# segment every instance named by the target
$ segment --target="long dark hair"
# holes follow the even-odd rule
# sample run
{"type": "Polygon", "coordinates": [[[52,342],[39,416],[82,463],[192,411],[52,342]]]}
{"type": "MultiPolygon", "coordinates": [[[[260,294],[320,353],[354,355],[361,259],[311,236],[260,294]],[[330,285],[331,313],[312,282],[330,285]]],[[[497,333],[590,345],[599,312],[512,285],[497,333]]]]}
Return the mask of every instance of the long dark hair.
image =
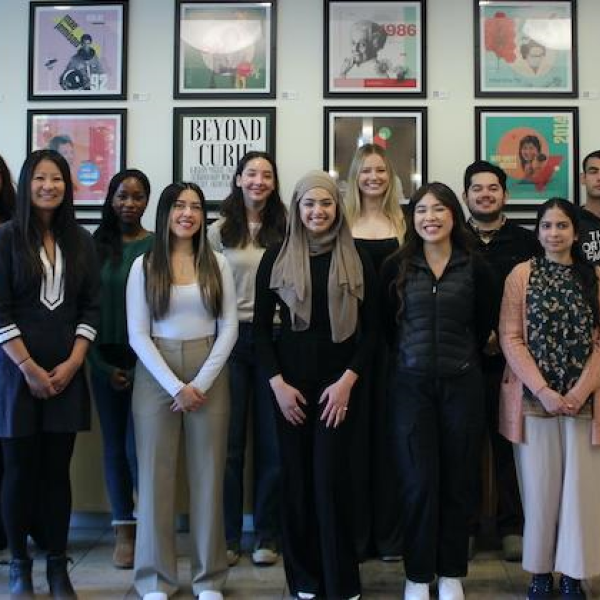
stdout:
{"type": "MultiPolygon", "coordinates": [[[[595,267],[587,261],[579,244],[576,242],[571,245],[571,257],[573,261],[573,270],[577,278],[581,284],[583,297],[592,310],[594,325],[600,325],[600,307],[598,301],[598,278],[596,274],[595,267]]],[[[540,223],[547,211],[553,208],[557,208],[571,221],[574,231],[576,237],[578,237],[580,228],[580,222],[577,210],[572,203],[563,198],[558,197],[554,197],[541,204],[537,211],[535,229],[535,233],[539,238],[539,229],[540,223]]]]}
{"type": "Polygon", "coordinates": [[[276,165],[274,160],[268,153],[260,151],[250,151],[244,155],[237,165],[231,184],[231,192],[223,202],[221,206],[221,214],[224,218],[224,222],[221,228],[221,239],[224,247],[245,247],[251,240],[244,203],[242,189],[237,184],[237,177],[241,175],[249,162],[258,158],[266,160],[272,167],[274,178],[274,188],[269,196],[261,213],[261,226],[256,237],[256,243],[263,248],[281,241],[285,235],[287,211],[281,199],[279,189],[279,179],[276,165]]]}
{"type": "Polygon", "coordinates": [[[14,185],[10,171],[4,159],[0,155],[0,223],[10,220],[12,218],[15,205],[15,192],[14,185]]]}
{"type": "Polygon", "coordinates": [[[136,169],[126,169],[115,174],[110,181],[102,211],[101,221],[97,229],[93,234],[101,265],[108,259],[114,265],[118,265],[121,260],[123,248],[122,235],[122,225],[113,207],[113,199],[119,187],[123,181],[129,178],[136,179],[144,189],[147,202],[149,198],[151,190],[150,183],[147,176],[141,171],[136,169]]]}
{"type": "Polygon", "coordinates": [[[523,148],[525,144],[530,144],[534,146],[538,154],[537,159],[541,161],[545,160],[546,156],[542,153],[542,149],[541,142],[538,136],[534,135],[527,135],[520,139],[519,146],[518,155],[522,170],[524,169],[528,162],[523,158],[522,153],[523,148]]]}
{"type": "Polygon", "coordinates": [[[152,250],[144,256],[144,268],[146,283],[146,299],[152,315],[155,320],[163,318],[169,310],[173,277],[171,266],[171,243],[170,218],[174,205],[183,191],[192,189],[198,196],[202,205],[203,221],[201,228],[192,238],[197,281],[205,305],[210,313],[216,317],[222,313],[223,293],[223,285],[220,269],[216,258],[207,240],[206,231],[207,227],[206,222],[205,197],[199,186],[189,181],[169,184],[162,192],[158,202],[156,217],[155,237],[152,250]]]}
{"type": "Polygon", "coordinates": [[[423,241],[417,232],[414,225],[414,215],[416,206],[426,194],[431,194],[451,212],[453,221],[450,239],[452,247],[459,249],[470,255],[474,253],[475,247],[472,237],[468,232],[465,217],[459,200],[453,190],[443,183],[439,182],[432,182],[423,185],[413,194],[408,205],[406,217],[407,227],[404,246],[395,252],[390,258],[399,262],[398,274],[394,282],[399,301],[399,309],[397,315],[398,319],[403,311],[403,294],[407,279],[411,269],[413,257],[423,252],[423,241]]]}
{"type": "Polygon", "coordinates": [[[60,153],[49,149],[42,149],[33,152],[27,157],[21,169],[17,189],[14,221],[23,255],[19,263],[20,274],[25,276],[42,273],[42,265],[39,253],[43,240],[44,228],[32,207],[31,187],[34,171],[43,160],[52,161],[60,171],[65,187],[63,199],[54,212],[49,228],[61,250],[67,266],[66,273],[66,286],[73,290],[78,273],[82,271],[79,267],[85,258],[79,250],[81,245],[80,232],[75,217],[73,202],[73,188],[69,165],[60,153]]]}

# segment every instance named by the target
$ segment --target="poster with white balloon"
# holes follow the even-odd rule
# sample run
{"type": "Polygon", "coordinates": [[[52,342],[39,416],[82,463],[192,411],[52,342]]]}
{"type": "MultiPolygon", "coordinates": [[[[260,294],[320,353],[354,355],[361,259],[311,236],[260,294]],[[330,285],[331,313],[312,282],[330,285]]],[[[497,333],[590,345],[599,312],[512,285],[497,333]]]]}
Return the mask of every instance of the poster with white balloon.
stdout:
{"type": "Polygon", "coordinates": [[[186,2],[178,0],[175,27],[175,67],[174,98],[200,98],[204,97],[221,98],[243,97],[248,98],[275,98],[275,37],[276,33],[275,0],[263,2],[186,2]]]}

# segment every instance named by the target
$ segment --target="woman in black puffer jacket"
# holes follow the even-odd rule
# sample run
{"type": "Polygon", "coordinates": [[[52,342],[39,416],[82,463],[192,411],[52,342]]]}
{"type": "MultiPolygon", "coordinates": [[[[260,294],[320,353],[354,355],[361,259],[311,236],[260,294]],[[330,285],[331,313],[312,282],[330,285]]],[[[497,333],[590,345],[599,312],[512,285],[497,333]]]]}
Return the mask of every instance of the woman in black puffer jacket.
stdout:
{"type": "Polygon", "coordinates": [[[382,277],[382,301],[389,339],[395,359],[390,403],[397,462],[402,482],[402,508],[405,519],[405,565],[407,580],[404,600],[425,600],[429,598],[429,583],[439,576],[439,597],[443,600],[458,600],[464,597],[460,578],[467,574],[469,483],[478,468],[484,413],[483,384],[478,355],[489,336],[497,310],[488,299],[498,296],[490,293],[494,284],[493,276],[486,263],[471,251],[460,204],[454,192],[443,183],[430,183],[420,188],[411,199],[408,209],[406,245],[384,265],[382,277]]]}

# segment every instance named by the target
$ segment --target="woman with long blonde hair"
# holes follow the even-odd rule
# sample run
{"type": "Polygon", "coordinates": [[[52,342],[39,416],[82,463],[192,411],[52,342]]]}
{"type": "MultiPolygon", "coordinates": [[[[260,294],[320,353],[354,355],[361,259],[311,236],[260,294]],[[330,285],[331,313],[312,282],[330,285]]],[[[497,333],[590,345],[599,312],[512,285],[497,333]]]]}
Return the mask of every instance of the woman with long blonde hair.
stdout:
{"type": "MultiPolygon", "coordinates": [[[[364,559],[374,554],[385,560],[397,560],[401,552],[401,521],[399,511],[399,485],[388,458],[391,452],[387,430],[387,389],[388,353],[385,345],[381,345],[374,353],[358,393],[361,417],[355,420],[353,467],[355,506],[354,531],[358,555],[364,559]]],[[[365,144],[356,151],[349,170],[348,187],[344,200],[349,224],[357,246],[370,257],[378,275],[384,260],[403,245],[406,226],[400,203],[401,185],[384,148],[374,144],[365,144]]]]}

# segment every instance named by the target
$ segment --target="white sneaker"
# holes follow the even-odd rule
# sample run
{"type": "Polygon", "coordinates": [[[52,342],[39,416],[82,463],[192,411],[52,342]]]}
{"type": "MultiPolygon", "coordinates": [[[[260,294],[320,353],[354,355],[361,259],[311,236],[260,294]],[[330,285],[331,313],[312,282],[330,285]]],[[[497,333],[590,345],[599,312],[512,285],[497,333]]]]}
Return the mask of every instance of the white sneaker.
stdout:
{"type": "Polygon", "coordinates": [[[297,596],[299,600],[311,600],[315,598],[316,598],[316,594],[312,593],[304,592],[299,592],[298,591],[297,596]]]}
{"type": "Polygon", "coordinates": [[[199,593],[198,600],[223,600],[223,596],[221,592],[212,590],[206,590],[199,593]]]}
{"type": "Polygon", "coordinates": [[[429,600],[429,584],[425,583],[419,583],[413,582],[408,579],[406,579],[404,595],[404,600],[429,600]]]}
{"type": "Polygon", "coordinates": [[[438,594],[439,600],[464,600],[465,598],[461,580],[460,578],[448,577],[440,577],[438,581],[438,594]]]}
{"type": "Polygon", "coordinates": [[[143,600],[168,600],[168,596],[166,593],[158,591],[154,591],[156,592],[152,592],[148,593],[143,596],[143,600]]]}

